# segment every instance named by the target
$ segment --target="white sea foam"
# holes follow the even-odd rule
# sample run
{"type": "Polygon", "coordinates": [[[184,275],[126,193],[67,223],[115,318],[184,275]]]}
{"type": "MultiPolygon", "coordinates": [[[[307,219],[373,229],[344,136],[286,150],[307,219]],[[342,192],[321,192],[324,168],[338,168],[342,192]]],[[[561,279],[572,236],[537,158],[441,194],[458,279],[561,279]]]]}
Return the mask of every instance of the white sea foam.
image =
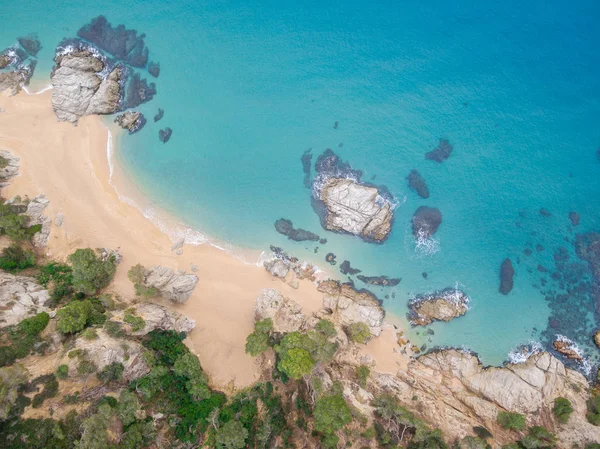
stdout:
{"type": "Polygon", "coordinates": [[[579,363],[581,367],[581,371],[587,376],[591,375],[593,367],[593,364],[588,357],[586,357],[584,351],[577,343],[565,336],[560,334],[555,334],[555,341],[567,343],[569,349],[575,352],[581,359],[579,363]]]}
{"type": "Polygon", "coordinates": [[[542,352],[543,348],[541,343],[536,341],[531,341],[530,343],[518,346],[514,348],[508,353],[507,358],[507,362],[514,364],[518,364],[526,362],[532,355],[542,352]]]}
{"type": "Polygon", "coordinates": [[[415,254],[423,256],[428,256],[432,255],[436,253],[440,250],[440,241],[431,236],[427,236],[423,229],[419,229],[415,241],[415,254]]]}
{"type": "Polygon", "coordinates": [[[37,95],[41,94],[45,92],[53,89],[53,85],[51,83],[40,90],[36,92],[32,92],[29,90],[27,86],[23,86],[23,90],[29,95],[37,95]]]}

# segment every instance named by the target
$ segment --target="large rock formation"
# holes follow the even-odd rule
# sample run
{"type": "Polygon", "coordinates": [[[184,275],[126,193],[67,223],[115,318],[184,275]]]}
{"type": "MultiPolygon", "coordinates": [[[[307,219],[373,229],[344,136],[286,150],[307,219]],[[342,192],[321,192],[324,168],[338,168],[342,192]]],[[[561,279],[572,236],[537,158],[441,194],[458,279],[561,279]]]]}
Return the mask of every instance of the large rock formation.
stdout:
{"type": "Polygon", "coordinates": [[[362,322],[368,325],[371,331],[372,335],[378,336],[381,332],[381,326],[385,317],[385,313],[378,299],[372,293],[365,291],[357,291],[351,285],[346,283],[342,284],[336,281],[330,280],[319,282],[318,291],[325,293],[323,300],[324,308],[333,321],[343,326],[359,322],[362,322]]]}
{"type": "Polygon", "coordinates": [[[425,326],[430,324],[434,321],[449,321],[463,315],[467,312],[469,299],[464,293],[457,289],[452,289],[448,288],[441,291],[426,295],[420,295],[409,301],[408,306],[409,309],[408,318],[413,326],[425,326]]]}
{"type": "Polygon", "coordinates": [[[146,270],[143,283],[147,287],[157,289],[163,297],[177,303],[184,303],[191,295],[198,281],[198,277],[193,274],[187,274],[183,271],[175,271],[167,267],[161,266],[155,266],[146,270]]]}
{"type": "MultiPolygon", "coordinates": [[[[145,335],[157,329],[164,330],[171,330],[177,332],[182,332],[189,333],[195,328],[196,322],[193,320],[175,311],[161,305],[150,303],[140,303],[131,308],[130,313],[144,320],[145,324],[144,328],[140,330],[132,332],[132,335],[145,335]]],[[[126,312],[122,311],[114,313],[111,317],[112,320],[117,320],[122,321],[126,312]]]]}
{"type": "MultiPolygon", "coordinates": [[[[0,93],[8,91],[10,95],[15,95],[20,92],[23,87],[28,85],[34,71],[36,63],[34,60],[25,65],[20,65],[12,71],[0,72],[0,93]]],[[[7,66],[11,64],[11,60],[5,56],[0,56],[0,66],[3,64],[7,64],[7,66]]]]}
{"type": "Polygon", "coordinates": [[[19,171],[19,158],[15,157],[9,152],[4,150],[0,150],[0,188],[6,186],[9,180],[17,175],[19,171]]]}
{"type": "Polygon", "coordinates": [[[416,239],[429,238],[436,233],[442,221],[442,215],[439,209],[425,206],[421,206],[416,211],[412,218],[412,233],[416,239]]]}
{"type": "Polygon", "coordinates": [[[56,64],[51,75],[51,81],[54,88],[52,94],[52,105],[58,119],[76,123],[80,117],[93,114],[111,114],[118,111],[119,107],[121,86],[119,82],[121,78],[121,68],[118,66],[105,75],[106,62],[96,53],[89,49],[79,49],[65,54],[57,53],[55,58],[56,64]]]}
{"type": "Polygon", "coordinates": [[[129,134],[132,134],[142,129],[146,123],[146,119],[142,113],[138,111],[129,111],[117,116],[114,122],[124,129],[128,130],[129,134]]]}
{"type": "Polygon", "coordinates": [[[586,443],[600,440],[600,429],[587,422],[585,416],[588,382],[580,373],[565,368],[561,362],[547,353],[534,354],[523,364],[509,364],[502,368],[484,368],[475,355],[456,350],[444,350],[422,356],[410,362],[406,370],[400,370],[397,375],[373,373],[373,381],[381,390],[393,393],[406,405],[418,401],[418,413],[434,427],[440,428],[450,440],[472,434],[474,425],[484,426],[495,436],[493,447],[515,441],[514,433],[501,428],[496,421],[498,412],[506,410],[525,414],[529,425],[543,425],[552,431],[557,426],[551,410],[556,397],[564,397],[570,400],[574,410],[567,424],[560,426],[559,443],[557,447],[572,447],[575,443],[583,447],[586,443]]]}
{"type": "Polygon", "coordinates": [[[500,281],[499,292],[504,295],[507,295],[513,288],[514,283],[513,279],[515,271],[512,264],[511,260],[507,257],[503,262],[501,266],[500,273],[500,281]]]}
{"type": "Polygon", "coordinates": [[[0,271],[0,328],[17,324],[24,319],[35,315],[43,311],[49,312],[50,295],[48,291],[37,283],[33,278],[22,276],[17,276],[0,271]]]}
{"type": "Polygon", "coordinates": [[[290,269],[289,265],[286,261],[277,258],[272,260],[263,262],[263,265],[268,272],[277,277],[284,278],[286,277],[290,269]]]}
{"type": "Polygon", "coordinates": [[[368,241],[382,242],[387,237],[391,229],[393,215],[391,203],[380,195],[379,190],[375,187],[365,185],[351,179],[339,178],[329,178],[321,188],[319,198],[324,204],[326,211],[323,224],[326,229],[339,232],[344,232],[358,236],[368,241]]]}
{"type": "Polygon", "coordinates": [[[273,289],[264,289],[256,301],[254,312],[254,319],[257,321],[269,318],[273,321],[273,330],[276,332],[291,332],[298,331],[304,328],[307,318],[302,312],[301,306],[292,300],[283,296],[277,291],[273,289]]]}

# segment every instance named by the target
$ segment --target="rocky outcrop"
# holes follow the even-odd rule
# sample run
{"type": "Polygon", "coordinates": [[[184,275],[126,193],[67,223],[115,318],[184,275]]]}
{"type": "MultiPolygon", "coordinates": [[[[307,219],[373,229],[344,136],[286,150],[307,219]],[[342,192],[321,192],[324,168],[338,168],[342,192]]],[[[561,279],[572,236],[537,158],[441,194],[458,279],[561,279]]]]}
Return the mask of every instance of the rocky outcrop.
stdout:
{"type": "Polygon", "coordinates": [[[129,111],[117,116],[114,122],[124,129],[128,130],[129,134],[132,134],[142,129],[146,123],[146,119],[142,113],[138,111],[129,111]]]}
{"type": "MultiPolygon", "coordinates": [[[[195,328],[196,322],[193,320],[175,311],[161,305],[150,303],[142,303],[135,306],[128,312],[144,320],[145,324],[144,328],[138,331],[131,332],[132,335],[145,335],[157,329],[164,330],[171,330],[179,333],[182,332],[189,333],[195,328]]],[[[111,316],[112,320],[122,321],[126,312],[120,311],[111,316]]]]}
{"type": "Polygon", "coordinates": [[[294,228],[292,221],[284,218],[281,218],[275,221],[275,228],[278,233],[285,235],[288,239],[299,242],[304,241],[314,241],[316,242],[320,240],[320,237],[316,234],[312,232],[299,228],[294,228]]]}
{"type": "Polygon", "coordinates": [[[412,218],[412,230],[413,236],[417,239],[429,238],[436,233],[442,221],[442,215],[438,208],[422,206],[417,209],[412,218]]]}
{"type": "Polygon", "coordinates": [[[153,119],[155,123],[162,119],[164,115],[164,110],[160,108],[159,107],[157,114],[156,114],[153,119]]]}
{"type": "Polygon", "coordinates": [[[449,288],[444,290],[430,294],[417,296],[408,303],[408,307],[410,311],[408,314],[408,318],[412,326],[425,326],[430,324],[434,321],[449,321],[465,314],[468,309],[469,298],[464,293],[457,289],[451,289],[449,288]]]}
{"type": "Polygon", "coordinates": [[[346,326],[355,323],[362,322],[368,325],[371,331],[372,335],[378,336],[381,332],[381,328],[385,315],[383,308],[377,298],[369,292],[355,290],[352,285],[331,280],[319,282],[318,291],[325,293],[323,300],[323,305],[326,312],[330,316],[333,321],[342,326],[346,326]]]}
{"type": "Polygon", "coordinates": [[[27,36],[21,37],[18,38],[18,41],[21,46],[30,56],[36,57],[38,53],[42,48],[41,44],[36,34],[32,34],[27,36]]]}
{"type": "Polygon", "coordinates": [[[364,283],[376,286],[382,286],[389,287],[398,285],[401,281],[401,278],[390,278],[386,276],[370,276],[358,275],[357,278],[364,283]]]}
{"type": "Polygon", "coordinates": [[[514,283],[513,279],[515,272],[511,260],[508,258],[506,258],[501,265],[500,272],[500,281],[499,292],[504,295],[507,295],[513,289],[514,283]]]}
{"type": "Polygon", "coordinates": [[[48,291],[37,283],[33,278],[22,276],[17,276],[0,271],[0,328],[17,324],[24,319],[35,315],[43,311],[49,312],[50,295],[48,291]]]}
{"type": "Polygon", "coordinates": [[[273,321],[273,330],[276,332],[291,332],[298,331],[304,328],[307,318],[302,312],[301,306],[292,300],[283,296],[277,291],[273,289],[264,289],[256,301],[254,312],[254,319],[257,321],[269,318],[273,321]]]}
{"type": "Polygon", "coordinates": [[[33,235],[32,242],[36,247],[44,247],[47,245],[51,228],[52,220],[44,214],[44,210],[48,206],[49,202],[44,195],[39,195],[28,202],[25,213],[29,218],[29,226],[37,225],[41,225],[41,230],[33,235]]]}
{"type": "Polygon", "coordinates": [[[51,75],[51,81],[54,88],[52,94],[52,105],[58,119],[76,123],[78,119],[86,115],[99,114],[112,114],[119,110],[121,69],[118,65],[105,76],[106,63],[99,55],[88,49],[79,49],[66,54],[58,53],[55,58],[56,64],[51,75]]]}
{"type": "Polygon", "coordinates": [[[7,186],[9,180],[17,175],[19,171],[19,158],[15,157],[9,152],[4,150],[0,150],[0,188],[7,186]]]}
{"type": "Polygon", "coordinates": [[[504,410],[521,413],[527,416],[528,425],[542,425],[552,430],[557,427],[551,410],[556,397],[564,397],[570,400],[574,410],[567,425],[560,425],[559,443],[557,447],[571,447],[575,444],[582,445],[600,439],[600,428],[590,425],[585,418],[587,391],[588,386],[585,377],[577,372],[565,368],[561,362],[546,352],[535,354],[522,364],[510,364],[500,368],[484,368],[475,355],[456,350],[445,350],[428,354],[409,362],[407,370],[401,370],[395,375],[374,373],[371,378],[380,390],[392,393],[406,404],[414,403],[415,397],[418,402],[418,413],[435,428],[440,428],[449,440],[472,434],[473,426],[479,425],[489,429],[494,436],[493,448],[515,441],[515,434],[502,428],[496,423],[497,413],[504,410]]]}
{"type": "Polygon", "coordinates": [[[172,129],[168,127],[160,130],[159,131],[159,140],[164,143],[166,143],[170,140],[172,133],[172,129]]]}
{"type": "Polygon", "coordinates": [[[193,274],[187,274],[183,271],[175,271],[167,267],[161,266],[155,266],[146,270],[143,283],[147,287],[157,289],[163,297],[177,303],[184,303],[191,295],[198,281],[198,277],[193,274]]]}
{"type": "Polygon", "coordinates": [[[578,348],[573,341],[561,335],[557,335],[555,339],[552,344],[556,351],[569,359],[575,360],[581,362],[583,359],[581,352],[578,348]]]}
{"type": "Polygon", "coordinates": [[[268,272],[277,277],[284,278],[286,277],[290,269],[289,265],[285,261],[281,259],[275,259],[270,261],[265,261],[263,265],[268,272]]]}
{"type": "Polygon", "coordinates": [[[440,163],[444,161],[449,158],[453,150],[453,147],[447,139],[440,139],[439,144],[434,150],[430,151],[425,154],[425,158],[428,160],[432,160],[440,163]]]}
{"type": "Polygon", "coordinates": [[[77,367],[83,360],[93,363],[99,371],[111,363],[122,363],[124,367],[123,375],[123,379],[128,382],[146,375],[151,370],[145,361],[144,354],[145,350],[143,346],[135,341],[112,338],[103,329],[97,329],[98,338],[91,340],[87,340],[82,337],[77,338],[74,343],[74,347],[64,355],[61,364],[65,364],[69,366],[69,373],[74,376],[77,372],[77,367]],[[74,350],[79,353],[79,356],[73,357],[69,357],[68,353],[74,350]]]}
{"type": "Polygon", "coordinates": [[[319,198],[326,208],[326,212],[323,223],[324,227],[329,230],[348,233],[358,236],[368,241],[381,242],[387,238],[391,229],[393,214],[391,203],[380,195],[379,190],[375,187],[365,185],[351,179],[339,178],[328,178],[320,191],[319,198]]]}
{"type": "Polygon", "coordinates": [[[416,192],[420,197],[425,199],[429,198],[430,193],[427,185],[424,179],[416,169],[412,169],[410,173],[407,178],[408,182],[410,188],[416,192]]]}
{"type": "MultiPolygon", "coordinates": [[[[15,95],[21,91],[24,86],[28,85],[35,68],[35,62],[33,61],[28,64],[21,66],[14,70],[6,72],[0,72],[0,93],[3,92],[8,91],[10,95],[15,95]]],[[[0,64],[7,61],[0,60],[0,64]]]]}

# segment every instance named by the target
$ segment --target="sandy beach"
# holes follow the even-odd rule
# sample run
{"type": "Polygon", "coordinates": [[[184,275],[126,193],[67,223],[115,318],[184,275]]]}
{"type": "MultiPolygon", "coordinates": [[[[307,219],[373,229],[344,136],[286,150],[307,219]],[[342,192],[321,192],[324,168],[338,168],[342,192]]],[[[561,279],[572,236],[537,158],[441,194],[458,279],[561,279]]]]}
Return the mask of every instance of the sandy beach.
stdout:
{"type": "MultiPolygon", "coordinates": [[[[192,264],[197,266],[199,281],[192,295],[184,305],[172,307],[197,321],[196,327],[188,339],[192,350],[198,355],[214,386],[239,388],[254,382],[260,376],[260,368],[254,359],[244,353],[245,338],[253,329],[253,310],[255,299],[263,288],[274,288],[302,305],[304,312],[309,315],[322,307],[322,295],[310,281],[301,281],[298,289],[294,289],[256,265],[247,264],[225,252],[209,245],[185,245],[181,256],[172,252],[173,242],[135,207],[120,200],[114,185],[122,196],[134,197],[138,194],[117,167],[113,167],[112,185],[109,181],[109,165],[107,157],[108,130],[99,117],[85,117],[75,127],[70,123],[58,122],[51,108],[51,90],[37,95],[20,94],[13,97],[0,95],[0,148],[7,150],[20,158],[20,173],[2,193],[6,197],[17,195],[33,197],[44,193],[50,202],[45,214],[54,220],[58,213],[64,214],[64,223],[59,228],[53,224],[46,253],[51,258],[63,260],[76,249],[84,247],[117,249],[123,256],[114,281],[109,290],[127,300],[135,300],[133,287],[127,276],[128,268],[138,263],[148,266],[161,265],[190,272],[192,264]]],[[[365,349],[376,357],[378,371],[393,372],[406,363],[406,358],[394,352],[395,338],[389,326],[381,337],[372,341],[365,349]]]]}

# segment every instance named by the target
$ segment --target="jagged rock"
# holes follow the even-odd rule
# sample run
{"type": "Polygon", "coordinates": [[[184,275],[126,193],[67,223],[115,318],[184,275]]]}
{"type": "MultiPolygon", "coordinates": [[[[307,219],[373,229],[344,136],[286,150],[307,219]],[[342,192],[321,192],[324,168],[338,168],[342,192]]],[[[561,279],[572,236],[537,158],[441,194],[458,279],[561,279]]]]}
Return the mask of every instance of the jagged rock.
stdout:
{"type": "Polygon", "coordinates": [[[159,108],[157,113],[154,117],[154,122],[157,122],[163,118],[164,114],[164,110],[160,108],[159,108]]]}
{"type": "Polygon", "coordinates": [[[148,66],[148,71],[152,76],[157,77],[159,76],[160,72],[160,63],[156,63],[151,61],[148,66]]]}
{"type": "Polygon", "coordinates": [[[279,259],[275,259],[273,260],[264,262],[264,266],[266,270],[274,276],[282,278],[286,277],[288,273],[290,268],[288,264],[283,260],[279,259]]]}
{"type": "Polygon", "coordinates": [[[67,354],[71,351],[66,351],[61,363],[69,366],[69,371],[71,375],[75,375],[78,365],[82,359],[86,360],[95,364],[98,370],[102,370],[105,366],[115,362],[122,363],[124,367],[123,375],[123,379],[128,382],[146,375],[150,371],[150,367],[146,363],[144,355],[145,349],[142,345],[134,341],[112,338],[102,329],[97,329],[98,338],[93,340],[87,340],[80,336],[74,343],[74,349],[83,351],[83,356],[70,358],[67,354]]]}
{"type": "Polygon", "coordinates": [[[321,189],[319,197],[326,209],[323,225],[326,229],[339,232],[346,232],[360,237],[368,241],[382,242],[388,235],[391,229],[393,215],[391,202],[382,197],[377,188],[361,184],[351,179],[339,178],[328,178],[321,189]]]}
{"type": "Polygon", "coordinates": [[[513,278],[515,272],[511,260],[507,257],[503,262],[501,266],[500,273],[500,283],[499,292],[504,295],[506,295],[512,290],[514,283],[513,278]]]}
{"type": "Polygon", "coordinates": [[[341,263],[340,268],[340,272],[345,275],[356,275],[356,274],[361,272],[361,270],[360,269],[352,268],[350,262],[347,260],[345,260],[341,263]]]}
{"type": "Polygon", "coordinates": [[[106,66],[102,59],[90,50],[77,50],[66,54],[57,54],[55,58],[56,64],[51,75],[51,81],[54,88],[52,94],[52,105],[58,119],[76,123],[81,116],[96,114],[111,114],[119,110],[121,69],[117,66],[105,78],[102,72],[106,66]]]}
{"type": "Polygon", "coordinates": [[[278,233],[285,235],[291,240],[298,241],[319,241],[320,237],[312,232],[299,228],[294,228],[292,221],[284,218],[281,218],[275,221],[275,228],[278,233]]]}
{"type": "Polygon", "coordinates": [[[553,342],[553,346],[556,351],[568,358],[574,360],[581,362],[583,358],[580,352],[575,345],[574,342],[565,337],[561,336],[557,336],[553,342]]]}
{"type": "Polygon", "coordinates": [[[7,181],[17,175],[19,171],[19,158],[15,157],[9,152],[4,150],[0,150],[0,188],[5,186],[9,183],[7,181]]]}
{"type": "Polygon", "coordinates": [[[146,122],[144,115],[138,111],[129,111],[117,116],[114,122],[118,124],[121,128],[126,129],[132,134],[142,129],[146,122]]]}
{"type": "Polygon", "coordinates": [[[122,258],[122,255],[117,251],[119,250],[113,250],[109,248],[102,248],[98,249],[100,259],[103,261],[107,261],[111,259],[112,259],[115,265],[117,265],[121,262],[122,258]]]}
{"type": "Polygon", "coordinates": [[[29,84],[29,81],[33,73],[35,65],[32,61],[30,64],[9,72],[0,72],[0,92],[9,91],[11,95],[15,95],[20,92],[23,87],[29,84]]]}
{"type": "Polygon", "coordinates": [[[3,53],[4,54],[0,54],[0,69],[3,69],[7,67],[12,64],[13,61],[9,54],[3,53]]]}
{"type": "Polygon", "coordinates": [[[386,276],[370,276],[358,275],[357,278],[361,281],[368,284],[378,286],[396,286],[401,282],[401,278],[390,278],[386,276]]]}
{"type": "Polygon", "coordinates": [[[298,331],[304,328],[307,318],[302,312],[301,306],[292,300],[283,296],[277,291],[273,289],[264,289],[256,301],[254,312],[254,318],[256,322],[268,318],[272,319],[274,332],[291,332],[298,331]]]}
{"type": "Polygon", "coordinates": [[[186,274],[182,271],[176,272],[168,267],[158,266],[154,266],[146,271],[143,284],[147,287],[156,288],[162,296],[174,302],[183,303],[190,297],[198,281],[198,277],[193,274],[186,274]]]}
{"type": "Polygon", "coordinates": [[[54,222],[55,226],[60,227],[61,227],[64,221],[64,214],[59,212],[56,216],[54,222]]]}
{"type": "Polygon", "coordinates": [[[429,238],[436,233],[442,221],[442,215],[439,209],[425,206],[421,206],[416,211],[412,218],[412,230],[414,237],[418,239],[425,238],[429,238]]]}
{"type": "MultiPolygon", "coordinates": [[[[172,330],[179,333],[182,332],[189,333],[195,328],[196,322],[193,320],[179,313],[161,305],[150,303],[142,303],[134,306],[133,314],[141,318],[145,321],[145,327],[138,331],[131,333],[134,335],[145,335],[156,329],[165,330],[172,330]]],[[[121,311],[114,314],[110,319],[123,321],[124,312],[121,311]]]]}
{"type": "Polygon", "coordinates": [[[17,276],[1,271],[0,272],[0,328],[17,324],[24,319],[35,315],[43,311],[49,312],[50,296],[48,291],[37,283],[33,278],[22,276],[17,276]]]}
{"type": "Polygon", "coordinates": [[[124,108],[133,108],[137,107],[143,103],[150,101],[157,92],[155,83],[148,84],[147,80],[140,77],[139,73],[134,73],[129,79],[127,86],[124,102],[124,108]]]}
{"type": "Polygon", "coordinates": [[[39,51],[42,47],[40,42],[35,34],[32,34],[27,36],[18,38],[19,43],[28,54],[35,57],[39,51]]]}
{"type": "Polygon", "coordinates": [[[159,130],[159,140],[164,143],[166,143],[170,140],[172,133],[172,129],[168,127],[167,128],[159,130]]]}
{"type": "Polygon", "coordinates": [[[579,213],[575,212],[576,211],[571,211],[569,214],[569,218],[573,226],[578,226],[580,223],[580,217],[579,213]]]}
{"type": "Polygon", "coordinates": [[[440,163],[449,158],[453,150],[453,147],[447,139],[441,138],[438,146],[434,150],[430,151],[425,154],[425,158],[428,160],[432,160],[440,163]]]}
{"type": "Polygon", "coordinates": [[[318,291],[325,293],[323,300],[324,308],[331,317],[333,321],[340,325],[345,326],[358,322],[362,322],[368,325],[371,331],[372,335],[378,336],[381,332],[381,326],[385,317],[385,313],[380,303],[374,295],[366,291],[357,291],[349,284],[340,284],[338,281],[328,280],[319,283],[318,287],[318,291]]]}
{"type": "Polygon", "coordinates": [[[41,224],[41,229],[39,232],[35,233],[32,239],[34,246],[39,247],[43,247],[47,245],[51,228],[52,220],[43,214],[44,210],[48,206],[49,202],[44,195],[40,195],[29,201],[25,214],[30,218],[29,223],[30,226],[41,224]]]}
{"type": "Polygon", "coordinates": [[[435,320],[446,322],[463,315],[467,312],[468,308],[469,298],[464,293],[457,289],[452,289],[448,288],[441,291],[426,295],[420,295],[409,301],[408,306],[410,311],[407,315],[411,325],[415,326],[419,325],[424,326],[431,324],[435,320]]]}
{"type": "Polygon", "coordinates": [[[430,196],[428,187],[424,179],[416,169],[413,169],[407,178],[410,188],[416,192],[421,198],[427,199],[430,196]]]}

